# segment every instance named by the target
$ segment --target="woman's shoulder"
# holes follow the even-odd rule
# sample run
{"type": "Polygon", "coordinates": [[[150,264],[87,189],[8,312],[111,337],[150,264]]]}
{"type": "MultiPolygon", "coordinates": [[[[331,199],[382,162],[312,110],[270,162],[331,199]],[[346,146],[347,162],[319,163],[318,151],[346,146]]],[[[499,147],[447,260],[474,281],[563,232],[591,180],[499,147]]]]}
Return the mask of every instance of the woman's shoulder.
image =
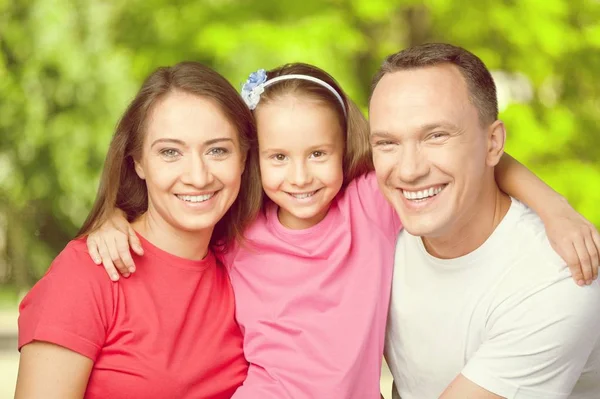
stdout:
{"type": "Polygon", "coordinates": [[[86,281],[92,282],[109,287],[112,283],[106,273],[103,267],[94,263],[88,251],[85,238],[79,238],[69,241],[62,251],[58,254],[49,267],[45,277],[50,277],[54,280],[75,281],[81,282],[86,281]]]}
{"type": "Polygon", "coordinates": [[[85,240],[70,241],[51,264],[46,274],[34,285],[21,302],[19,308],[19,348],[35,340],[50,342],[67,348],[95,360],[106,337],[106,331],[111,324],[115,308],[115,297],[114,292],[116,284],[111,282],[102,267],[95,265],[88,255],[85,240]]]}

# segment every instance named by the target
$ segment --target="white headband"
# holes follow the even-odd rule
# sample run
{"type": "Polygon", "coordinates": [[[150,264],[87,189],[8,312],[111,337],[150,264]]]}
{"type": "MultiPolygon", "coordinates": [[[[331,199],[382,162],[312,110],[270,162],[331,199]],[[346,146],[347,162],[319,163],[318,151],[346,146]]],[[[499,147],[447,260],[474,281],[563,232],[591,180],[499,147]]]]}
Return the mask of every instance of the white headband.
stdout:
{"type": "Polygon", "coordinates": [[[269,80],[268,81],[265,69],[259,69],[258,71],[251,73],[249,77],[242,87],[241,95],[244,101],[251,110],[254,110],[260,101],[260,96],[266,87],[280,81],[294,79],[310,81],[322,86],[329,90],[338,100],[343,110],[345,116],[347,116],[345,105],[341,95],[328,83],[320,79],[311,76],[298,74],[282,75],[269,80]]]}

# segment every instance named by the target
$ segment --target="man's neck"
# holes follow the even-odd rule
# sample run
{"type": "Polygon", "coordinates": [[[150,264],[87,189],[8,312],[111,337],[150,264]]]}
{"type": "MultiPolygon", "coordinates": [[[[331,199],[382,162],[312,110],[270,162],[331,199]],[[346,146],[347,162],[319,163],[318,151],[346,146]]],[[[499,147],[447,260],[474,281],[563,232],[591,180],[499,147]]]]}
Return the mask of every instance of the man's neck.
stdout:
{"type": "Polygon", "coordinates": [[[206,256],[212,234],[212,229],[197,231],[185,231],[176,229],[150,210],[132,223],[134,229],[137,231],[155,246],[166,252],[179,257],[192,260],[201,260],[206,256]]]}
{"type": "Polygon", "coordinates": [[[469,254],[478,248],[489,238],[500,223],[508,211],[511,205],[511,201],[510,197],[501,191],[494,182],[493,187],[478,200],[474,212],[469,212],[451,232],[442,236],[430,238],[426,237],[422,237],[423,243],[428,253],[436,257],[443,259],[451,259],[460,257],[469,254]]]}

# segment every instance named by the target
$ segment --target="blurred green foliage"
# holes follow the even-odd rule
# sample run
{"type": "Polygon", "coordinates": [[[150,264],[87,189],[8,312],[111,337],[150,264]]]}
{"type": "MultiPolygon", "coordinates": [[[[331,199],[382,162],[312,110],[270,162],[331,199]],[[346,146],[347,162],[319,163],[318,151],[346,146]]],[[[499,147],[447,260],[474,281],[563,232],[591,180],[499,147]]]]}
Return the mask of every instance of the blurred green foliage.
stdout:
{"type": "Polygon", "coordinates": [[[509,129],[508,151],[546,180],[596,225],[600,225],[600,143],[600,88],[596,76],[600,68],[600,3],[596,0],[483,0],[469,3],[447,0],[304,0],[300,2],[261,0],[201,0],[195,1],[137,0],[0,0],[0,281],[20,288],[33,284],[82,223],[92,203],[105,154],[115,123],[144,77],[156,67],[193,59],[211,65],[238,86],[251,71],[296,61],[314,63],[334,75],[357,102],[366,108],[371,77],[385,56],[407,46],[430,41],[442,41],[461,45],[479,55],[496,74],[504,106],[501,115],[509,129]]]}

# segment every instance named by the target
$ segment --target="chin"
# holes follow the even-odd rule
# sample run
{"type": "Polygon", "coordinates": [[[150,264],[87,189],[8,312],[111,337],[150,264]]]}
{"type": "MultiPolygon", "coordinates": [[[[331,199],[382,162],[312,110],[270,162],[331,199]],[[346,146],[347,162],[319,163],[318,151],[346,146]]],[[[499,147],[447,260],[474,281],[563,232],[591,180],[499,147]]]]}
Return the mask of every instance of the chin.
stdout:
{"type": "Polygon", "coordinates": [[[309,222],[313,220],[317,217],[318,213],[314,213],[310,212],[312,213],[294,213],[292,214],[295,219],[304,223],[309,222]]]}
{"type": "Polygon", "coordinates": [[[214,228],[217,222],[216,220],[202,220],[194,221],[189,219],[178,223],[178,226],[181,230],[192,233],[193,232],[199,232],[214,228]]]}
{"type": "Polygon", "coordinates": [[[411,216],[407,217],[401,218],[403,228],[413,236],[428,237],[434,237],[439,236],[441,231],[443,228],[442,224],[439,221],[427,216],[411,216]]]}

